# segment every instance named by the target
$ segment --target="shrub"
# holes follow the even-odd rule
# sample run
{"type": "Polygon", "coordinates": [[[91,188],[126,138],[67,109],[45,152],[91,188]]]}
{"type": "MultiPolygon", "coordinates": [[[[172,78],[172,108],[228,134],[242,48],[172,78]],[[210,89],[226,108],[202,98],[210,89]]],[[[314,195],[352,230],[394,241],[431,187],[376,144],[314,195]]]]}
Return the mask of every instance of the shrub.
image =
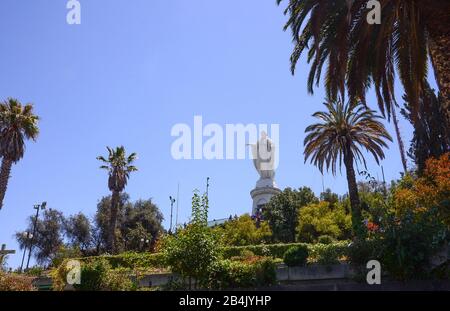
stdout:
{"type": "Polygon", "coordinates": [[[388,222],[381,237],[383,242],[383,251],[381,259],[386,270],[391,276],[402,280],[428,277],[431,268],[431,259],[443,246],[447,238],[447,231],[445,226],[438,221],[438,212],[434,208],[426,212],[418,214],[411,212],[406,213],[399,221],[393,220],[388,222]]]}
{"type": "Polygon", "coordinates": [[[43,267],[37,266],[33,266],[26,271],[26,275],[34,277],[38,277],[42,276],[45,270],[43,267]]]}
{"type": "Polygon", "coordinates": [[[78,290],[89,290],[93,291],[98,290],[103,290],[106,286],[106,280],[108,272],[111,268],[108,261],[104,260],[99,260],[92,263],[82,264],[81,269],[81,284],[77,285],[74,285],[74,288],[78,290]]]}
{"type": "Polygon", "coordinates": [[[289,266],[302,266],[306,265],[308,257],[308,249],[307,247],[303,245],[298,245],[300,246],[293,246],[287,250],[285,254],[284,255],[284,263],[289,266]]]}
{"type": "Polygon", "coordinates": [[[211,266],[218,260],[220,253],[220,249],[219,242],[211,229],[205,226],[196,224],[190,224],[186,229],[180,230],[173,236],[167,236],[163,244],[163,252],[164,260],[174,273],[179,274],[183,279],[188,278],[189,282],[189,287],[191,287],[191,280],[194,279],[201,283],[208,278],[208,272],[211,266]]]}
{"type": "Polygon", "coordinates": [[[295,246],[303,245],[307,247],[309,252],[309,261],[318,261],[324,256],[329,256],[329,252],[328,248],[332,248],[336,257],[339,258],[346,256],[349,242],[347,241],[341,241],[326,245],[322,244],[316,244],[296,243],[284,244],[252,245],[240,247],[224,247],[222,251],[223,251],[223,256],[226,260],[232,257],[237,257],[242,256],[242,252],[247,251],[252,251],[255,255],[262,256],[266,256],[274,258],[283,258],[285,253],[290,247],[295,246]]]}
{"type": "Polygon", "coordinates": [[[218,226],[212,229],[220,235],[224,245],[237,246],[242,246],[246,245],[259,244],[264,242],[270,240],[271,236],[271,231],[268,223],[263,221],[257,226],[256,222],[250,215],[245,214],[237,218],[227,221],[222,225],[218,226]]]}
{"type": "Polygon", "coordinates": [[[320,252],[320,256],[318,256],[317,263],[323,265],[331,265],[338,264],[341,256],[341,253],[339,248],[329,247],[329,244],[321,244],[324,245],[320,252]]]}
{"type": "Polygon", "coordinates": [[[334,240],[331,236],[327,235],[320,235],[318,239],[318,243],[325,244],[331,244],[335,241],[334,240]]]}
{"type": "Polygon", "coordinates": [[[142,268],[162,268],[165,266],[163,254],[161,253],[141,253],[128,252],[117,255],[108,255],[87,257],[81,258],[76,259],[84,263],[93,263],[100,260],[100,261],[105,260],[110,264],[112,269],[125,268],[129,269],[142,268]]]}
{"type": "Polygon", "coordinates": [[[273,260],[269,258],[261,258],[260,260],[250,263],[228,260],[221,260],[212,265],[209,274],[208,282],[204,286],[211,289],[249,288],[252,288],[260,286],[265,286],[273,284],[276,282],[276,274],[275,270],[276,266],[273,260]]]}
{"type": "Polygon", "coordinates": [[[381,252],[381,245],[379,240],[364,240],[358,239],[351,243],[348,249],[348,260],[351,265],[355,268],[361,271],[366,271],[366,265],[368,261],[373,260],[380,260],[381,252]]]}
{"type": "Polygon", "coordinates": [[[300,209],[298,216],[297,237],[298,241],[311,243],[316,241],[322,235],[329,235],[336,239],[343,239],[349,237],[351,230],[351,215],[347,212],[343,203],[338,203],[332,204],[326,201],[322,201],[318,203],[312,203],[300,209]]]}
{"type": "MultiPolygon", "coordinates": [[[[131,280],[130,275],[130,271],[126,269],[118,269],[114,270],[105,258],[100,257],[96,260],[81,263],[81,284],[74,284],[73,286],[76,290],[87,291],[111,290],[115,291],[124,290],[132,290],[136,289],[136,285],[131,280]]],[[[52,271],[53,289],[56,290],[64,290],[66,286],[66,279],[69,272],[67,265],[68,260],[64,260],[62,264],[56,269],[52,271]]]]}
{"type": "Polygon", "coordinates": [[[34,291],[37,289],[32,285],[33,278],[32,278],[28,276],[20,275],[13,273],[5,273],[1,271],[0,272],[0,291],[34,291]]]}

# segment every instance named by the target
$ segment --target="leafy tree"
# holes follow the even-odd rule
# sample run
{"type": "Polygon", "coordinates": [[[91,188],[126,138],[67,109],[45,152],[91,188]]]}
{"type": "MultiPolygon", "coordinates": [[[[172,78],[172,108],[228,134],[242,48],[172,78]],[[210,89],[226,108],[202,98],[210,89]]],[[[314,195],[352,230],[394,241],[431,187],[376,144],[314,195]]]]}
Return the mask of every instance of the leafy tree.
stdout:
{"type": "Polygon", "coordinates": [[[126,250],[143,250],[145,245],[144,243],[140,243],[142,238],[146,241],[149,240],[148,247],[153,250],[155,243],[163,231],[162,221],[164,219],[162,214],[156,205],[151,200],[139,200],[132,204],[126,204],[124,211],[124,219],[123,223],[120,227],[123,235],[127,241],[126,246],[126,250]]]}
{"type": "Polygon", "coordinates": [[[72,216],[64,220],[64,228],[65,234],[69,241],[72,248],[76,248],[84,252],[88,250],[92,245],[92,226],[88,218],[81,212],[77,214],[72,216]]]}
{"type": "Polygon", "coordinates": [[[7,189],[8,181],[10,176],[12,164],[17,162],[24,156],[25,148],[25,139],[29,139],[36,140],[39,132],[38,126],[37,124],[39,119],[33,112],[33,108],[32,104],[27,104],[23,106],[17,99],[9,98],[7,100],[0,104],[0,155],[2,158],[2,163],[0,171],[0,209],[2,208],[4,199],[7,189]]]}
{"type": "Polygon", "coordinates": [[[298,190],[292,190],[291,188],[287,188],[281,193],[271,198],[270,202],[265,207],[263,210],[263,217],[269,224],[273,234],[273,240],[287,243],[295,241],[295,231],[298,224],[298,210],[309,203],[317,201],[317,199],[311,189],[307,187],[303,187],[298,190]]]}
{"type": "MultiPolygon", "coordinates": [[[[442,96],[442,111],[445,112],[447,128],[450,128],[450,55],[447,51],[450,41],[450,34],[446,25],[450,25],[450,2],[439,0],[381,0],[381,20],[379,25],[372,25],[367,22],[367,0],[348,1],[344,0],[333,1],[313,0],[290,0],[285,13],[289,17],[285,29],[290,28],[295,46],[291,58],[291,71],[295,72],[295,67],[301,55],[308,49],[308,61],[312,62],[308,82],[308,89],[312,94],[314,83],[319,84],[323,67],[327,65],[325,83],[328,98],[336,100],[339,93],[343,99],[346,87],[351,101],[358,100],[365,102],[365,95],[369,88],[374,85],[380,109],[384,116],[385,112],[389,115],[395,105],[394,86],[396,72],[410,101],[413,114],[417,117],[420,97],[424,90],[428,72],[427,67],[429,55],[442,96]]],[[[276,0],[279,4],[283,0],[276,0]]]]}
{"type": "Polygon", "coordinates": [[[430,158],[426,163],[426,168],[422,177],[416,178],[409,176],[405,176],[401,182],[392,190],[394,192],[393,199],[393,203],[397,217],[410,212],[420,214],[435,208],[438,210],[440,219],[450,227],[450,153],[446,153],[437,159],[430,158]]]}
{"type": "MultiPolygon", "coordinates": [[[[94,218],[95,226],[93,232],[93,236],[98,253],[108,251],[108,236],[110,231],[111,205],[111,196],[105,196],[98,202],[97,207],[97,211],[94,218]]],[[[129,195],[125,193],[120,194],[119,208],[116,223],[121,224],[124,222],[124,213],[125,205],[131,204],[129,201],[129,195]]],[[[116,227],[115,233],[116,237],[116,242],[120,242],[124,240],[120,230],[116,229],[121,227],[120,225],[116,227]]]]}
{"type": "Polygon", "coordinates": [[[235,246],[239,246],[260,244],[264,242],[269,241],[271,237],[271,231],[269,225],[266,221],[261,222],[259,228],[256,224],[254,219],[248,214],[245,214],[237,218],[230,220],[226,222],[222,226],[218,226],[214,229],[221,238],[224,244],[224,245],[235,246]]]}
{"type": "Polygon", "coordinates": [[[167,235],[163,243],[163,252],[166,263],[171,267],[172,271],[179,274],[183,279],[188,278],[188,284],[190,289],[192,285],[192,279],[194,279],[201,285],[207,282],[211,267],[216,263],[219,257],[220,243],[212,229],[207,227],[207,222],[205,218],[208,208],[207,196],[200,197],[195,191],[192,201],[192,217],[191,222],[186,228],[177,230],[176,235],[167,235]]]}
{"type": "Polygon", "coordinates": [[[298,233],[298,241],[303,242],[312,243],[317,242],[319,237],[327,235],[335,239],[346,239],[349,237],[351,230],[351,215],[346,212],[345,208],[342,203],[331,204],[325,201],[322,201],[318,203],[312,203],[304,207],[299,211],[297,231],[298,233]]]}
{"type": "Polygon", "coordinates": [[[422,213],[418,214],[411,210],[407,211],[399,217],[389,214],[384,219],[382,228],[379,232],[377,238],[381,240],[382,249],[381,260],[384,266],[391,276],[402,280],[429,277],[429,273],[432,267],[432,258],[437,252],[441,251],[443,246],[448,243],[448,230],[439,219],[439,215],[436,208],[432,208],[422,213]]]}
{"type": "Polygon", "coordinates": [[[96,158],[105,164],[99,167],[108,171],[108,188],[112,191],[111,202],[111,210],[109,222],[108,243],[108,250],[112,253],[116,253],[116,239],[115,232],[116,230],[117,216],[120,206],[120,194],[124,189],[129,178],[129,174],[137,170],[133,163],[136,159],[137,155],[133,153],[127,156],[126,153],[125,148],[122,146],[115,149],[108,147],[107,148],[109,154],[107,158],[100,156],[96,158]]]}
{"type": "Polygon", "coordinates": [[[334,102],[324,103],[328,111],[316,112],[313,116],[321,120],[322,122],[311,125],[306,128],[305,132],[308,133],[304,141],[305,148],[304,153],[306,162],[311,157],[311,162],[319,168],[322,173],[324,168],[331,169],[332,173],[336,174],[336,167],[342,165],[342,158],[346,168],[346,172],[351,206],[352,210],[352,222],[355,235],[361,234],[361,207],[358,192],[354,167],[354,161],[362,162],[365,166],[365,158],[361,151],[362,147],[372,154],[378,164],[384,157],[383,147],[387,147],[385,140],[392,140],[382,123],[378,120],[380,117],[363,105],[359,103],[344,104],[340,101],[334,102]]]}
{"type": "MultiPolygon", "coordinates": [[[[150,200],[139,200],[134,203],[130,202],[128,194],[122,193],[120,196],[120,200],[115,233],[116,237],[116,245],[118,251],[142,251],[147,247],[151,249],[163,231],[162,223],[163,216],[158,207],[150,200]],[[140,241],[144,238],[144,242],[140,241]],[[148,244],[145,242],[149,240],[148,244]]],[[[107,244],[110,225],[109,221],[110,217],[111,196],[101,198],[97,206],[97,212],[94,218],[95,222],[95,227],[93,231],[93,235],[97,250],[100,253],[108,249],[107,244]]]]}
{"type": "Polygon", "coordinates": [[[416,118],[410,105],[408,97],[404,96],[405,103],[402,112],[403,116],[412,123],[415,124],[413,136],[411,143],[411,147],[408,153],[409,157],[413,159],[417,167],[419,174],[423,174],[426,164],[426,160],[431,157],[438,158],[443,154],[450,151],[450,129],[445,122],[445,114],[441,104],[442,98],[435,95],[434,91],[426,82],[424,92],[420,99],[418,108],[417,108],[420,118],[416,118]]]}
{"type": "MultiPolygon", "coordinates": [[[[43,215],[37,221],[35,234],[31,240],[33,244],[32,253],[39,264],[48,264],[55,258],[59,250],[63,245],[63,216],[61,212],[54,209],[49,209],[44,211],[43,215]]],[[[21,250],[30,245],[30,241],[23,234],[23,232],[16,232],[16,239],[21,250]]],[[[28,221],[28,226],[26,230],[28,232],[33,232],[33,228],[35,220],[35,216],[31,216],[28,221]]]]}
{"type": "Polygon", "coordinates": [[[339,195],[331,191],[331,189],[327,188],[325,191],[320,194],[320,200],[323,201],[330,203],[330,205],[334,205],[338,203],[339,201],[339,195]]]}

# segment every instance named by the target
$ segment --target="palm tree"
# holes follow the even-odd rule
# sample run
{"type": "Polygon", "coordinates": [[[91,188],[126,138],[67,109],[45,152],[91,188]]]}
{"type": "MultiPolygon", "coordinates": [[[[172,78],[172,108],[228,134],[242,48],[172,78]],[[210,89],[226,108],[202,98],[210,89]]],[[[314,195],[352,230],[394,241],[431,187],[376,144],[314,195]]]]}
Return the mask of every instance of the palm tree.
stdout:
{"type": "Polygon", "coordinates": [[[22,105],[17,99],[9,98],[0,104],[0,155],[3,159],[0,171],[0,209],[2,208],[5,195],[11,170],[12,164],[17,162],[24,156],[25,146],[25,139],[31,139],[35,141],[39,133],[38,124],[39,117],[33,114],[33,105],[31,104],[22,105]]]}
{"type": "Polygon", "coordinates": [[[378,121],[381,117],[361,103],[345,104],[339,101],[324,103],[328,111],[316,112],[313,116],[321,120],[321,122],[308,126],[305,131],[307,135],[304,141],[305,148],[304,152],[305,158],[305,162],[310,158],[310,162],[319,168],[323,174],[324,167],[328,170],[331,168],[333,175],[335,175],[337,166],[341,167],[343,161],[345,166],[352,212],[352,218],[354,234],[358,235],[361,222],[361,211],[354,167],[354,161],[361,162],[366,165],[365,159],[361,149],[362,148],[372,154],[378,164],[384,157],[383,147],[387,147],[385,140],[392,140],[382,123],[378,121]]]}
{"type": "MultiPolygon", "coordinates": [[[[419,103],[424,92],[428,71],[427,65],[430,58],[442,97],[442,111],[446,111],[446,125],[450,128],[450,54],[448,50],[450,43],[450,33],[447,28],[450,23],[450,1],[434,0],[379,0],[381,7],[381,23],[372,25],[367,22],[367,0],[336,0],[332,1],[314,0],[290,0],[285,12],[289,18],[284,29],[290,28],[295,46],[291,58],[291,69],[294,74],[296,64],[305,49],[308,50],[308,62],[312,62],[308,82],[308,90],[312,93],[314,84],[319,84],[323,66],[327,65],[325,82],[328,98],[335,100],[339,94],[343,99],[346,87],[351,101],[360,100],[364,103],[367,90],[374,84],[380,110],[389,117],[392,110],[389,106],[396,105],[394,93],[394,81],[397,72],[408,98],[413,116],[417,119],[419,103]]],[[[284,0],[277,0],[278,4],[284,0]]]]}
{"type": "Polygon", "coordinates": [[[137,168],[131,164],[136,160],[137,156],[135,152],[126,157],[125,147],[121,146],[114,149],[107,147],[108,153],[108,158],[101,156],[96,158],[105,164],[99,167],[108,171],[108,189],[112,192],[111,203],[111,207],[107,245],[108,250],[112,253],[116,253],[116,247],[115,234],[117,218],[120,201],[120,194],[124,189],[129,178],[130,173],[137,170],[137,168]]]}

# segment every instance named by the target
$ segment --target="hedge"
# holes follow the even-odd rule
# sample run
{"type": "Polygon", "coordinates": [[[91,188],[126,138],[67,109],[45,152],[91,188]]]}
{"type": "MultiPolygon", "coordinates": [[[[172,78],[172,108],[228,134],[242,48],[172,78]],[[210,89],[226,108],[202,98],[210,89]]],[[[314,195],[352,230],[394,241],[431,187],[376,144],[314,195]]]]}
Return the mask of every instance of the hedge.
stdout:
{"type": "Polygon", "coordinates": [[[86,263],[92,263],[99,260],[105,260],[111,265],[112,269],[123,268],[133,269],[138,268],[163,268],[165,267],[163,255],[162,253],[141,253],[127,252],[117,255],[110,255],[96,256],[80,258],[79,261],[86,263]]]}
{"type": "Polygon", "coordinates": [[[226,259],[242,256],[242,253],[246,251],[250,251],[259,256],[269,256],[275,258],[283,258],[287,250],[293,246],[306,246],[308,249],[309,257],[309,261],[317,262],[325,264],[331,264],[343,257],[348,255],[348,249],[349,241],[341,241],[330,244],[314,244],[300,243],[278,244],[256,245],[223,247],[223,257],[226,259]]]}
{"type": "Polygon", "coordinates": [[[245,262],[229,260],[227,259],[218,261],[211,269],[210,274],[209,281],[206,287],[209,289],[220,289],[243,288],[254,288],[260,286],[266,286],[274,284],[276,281],[276,265],[273,259],[269,258],[262,258],[254,262],[245,262]]]}
{"type": "MultiPolygon", "coordinates": [[[[332,264],[344,256],[348,256],[348,241],[340,241],[329,244],[313,244],[301,243],[279,244],[269,244],[225,247],[222,249],[223,259],[230,259],[234,257],[242,257],[246,252],[250,252],[258,256],[267,256],[275,259],[279,258],[283,258],[286,251],[293,246],[307,246],[309,255],[309,261],[316,262],[323,264],[332,264]]],[[[165,268],[164,258],[162,253],[136,253],[128,252],[117,255],[109,255],[86,257],[78,259],[82,262],[89,264],[94,263],[100,260],[106,260],[112,269],[123,268],[127,269],[144,268],[165,268]]]]}

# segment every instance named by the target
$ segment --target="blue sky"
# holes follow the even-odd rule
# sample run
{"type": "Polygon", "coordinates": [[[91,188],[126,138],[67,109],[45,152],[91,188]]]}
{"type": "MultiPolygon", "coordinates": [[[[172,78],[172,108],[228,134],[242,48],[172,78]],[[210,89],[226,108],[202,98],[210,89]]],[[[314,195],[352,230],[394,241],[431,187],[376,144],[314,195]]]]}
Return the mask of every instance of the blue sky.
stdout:
{"type": "MultiPolygon", "coordinates": [[[[275,0],[190,0],[113,0],[80,0],[82,7],[82,25],[67,25],[66,20],[66,0],[1,0],[0,5],[0,100],[12,96],[24,102],[34,102],[36,112],[40,117],[40,135],[36,143],[27,142],[25,157],[13,168],[3,208],[0,212],[0,243],[6,243],[9,248],[18,248],[12,234],[25,228],[27,217],[33,213],[33,204],[46,200],[49,207],[61,210],[67,215],[81,212],[93,217],[98,199],[108,194],[106,173],[98,168],[97,155],[106,154],[106,146],[124,145],[129,152],[137,152],[139,172],[133,173],[126,189],[132,200],[153,198],[165,216],[167,226],[170,213],[169,195],[176,195],[178,181],[180,185],[179,221],[186,221],[190,213],[190,200],[193,188],[204,190],[206,177],[210,176],[210,219],[251,212],[252,202],[249,194],[258,177],[250,160],[173,160],[169,151],[174,138],[170,136],[171,127],[177,123],[193,124],[193,115],[202,115],[204,123],[256,123],[280,124],[280,164],[275,178],[280,188],[308,185],[318,194],[322,188],[322,179],[318,169],[304,162],[302,145],[305,127],[315,120],[310,115],[321,108],[325,93],[319,87],[313,96],[306,93],[307,66],[303,58],[294,77],[289,72],[289,58],[292,47],[289,32],[281,31],[285,20],[282,8],[276,6],[275,0]]],[[[397,145],[391,144],[383,163],[387,180],[398,178],[401,166],[397,145]]],[[[342,195],[347,189],[345,176],[334,176],[324,175],[325,186],[342,195]]],[[[403,137],[409,146],[411,127],[402,119],[401,128],[403,137]]],[[[381,178],[381,169],[370,159],[369,170],[373,176],[381,178]]],[[[15,267],[20,264],[21,253],[9,258],[9,264],[15,267]]],[[[375,97],[371,94],[369,104],[376,109],[375,97]]],[[[386,124],[393,137],[393,124],[386,124]]]]}

